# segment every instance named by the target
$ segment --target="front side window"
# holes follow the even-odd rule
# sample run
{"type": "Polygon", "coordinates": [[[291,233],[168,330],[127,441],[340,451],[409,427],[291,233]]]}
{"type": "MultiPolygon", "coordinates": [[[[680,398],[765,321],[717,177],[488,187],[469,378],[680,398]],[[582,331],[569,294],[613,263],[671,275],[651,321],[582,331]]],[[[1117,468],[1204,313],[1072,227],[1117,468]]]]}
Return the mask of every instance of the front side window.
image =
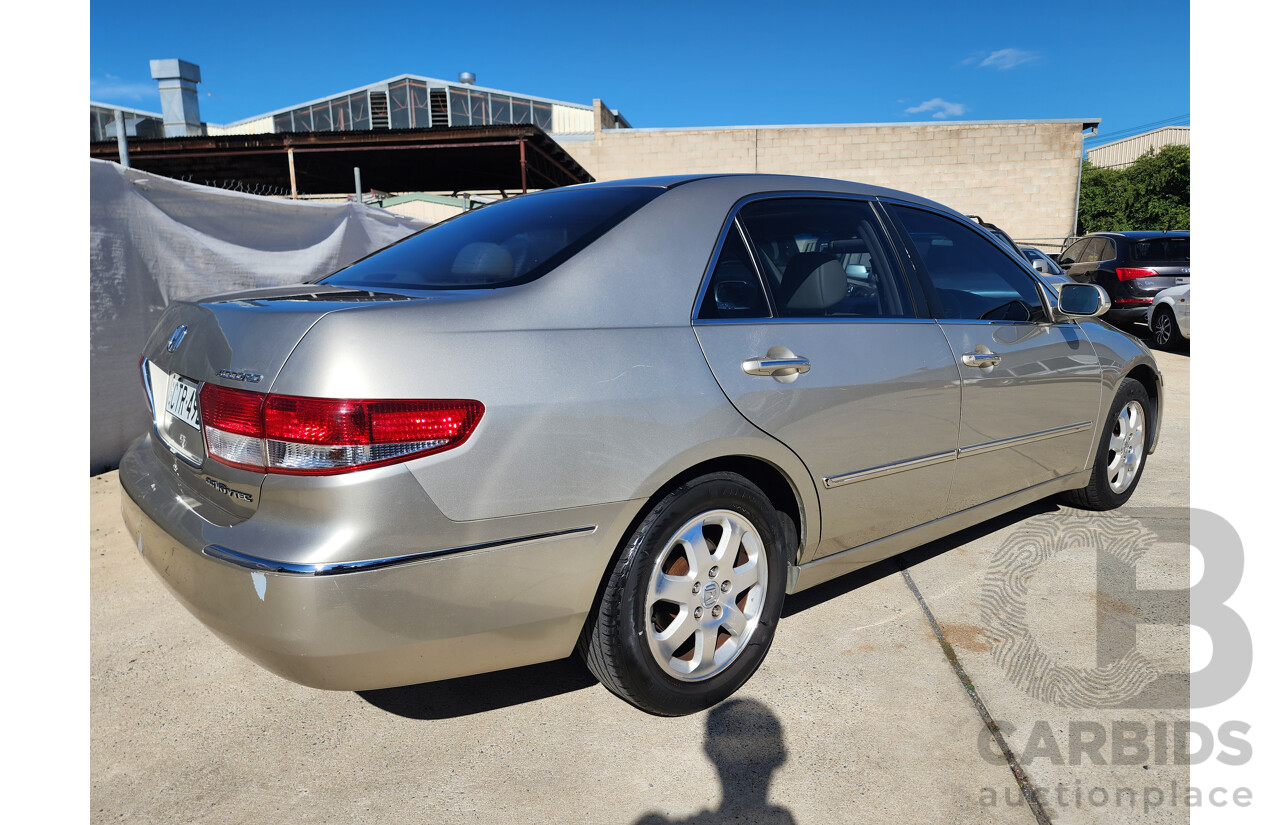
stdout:
{"type": "Polygon", "coordinates": [[[894,211],[908,233],[916,259],[926,271],[936,311],[941,318],[998,321],[1030,321],[1044,315],[1039,294],[1030,275],[1007,255],[991,240],[972,227],[935,213],[917,209],[895,206],[894,211]]]}
{"type": "Polygon", "coordinates": [[[1078,262],[1090,240],[1086,238],[1077,241],[1069,246],[1059,257],[1059,263],[1066,265],[1078,262]]]}
{"type": "Polygon", "coordinates": [[[530,282],[555,268],[664,191],[658,187],[621,186],[554,190],[498,202],[428,228],[328,276],[321,283],[359,288],[456,289],[496,288],[530,282]]]}
{"type": "Polygon", "coordinates": [[[841,199],[807,198],[781,198],[750,202],[739,212],[739,219],[773,293],[778,315],[785,317],[826,317],[830,318],[905,317],[915,312],[872,208],[867,203],[841,199]]]}

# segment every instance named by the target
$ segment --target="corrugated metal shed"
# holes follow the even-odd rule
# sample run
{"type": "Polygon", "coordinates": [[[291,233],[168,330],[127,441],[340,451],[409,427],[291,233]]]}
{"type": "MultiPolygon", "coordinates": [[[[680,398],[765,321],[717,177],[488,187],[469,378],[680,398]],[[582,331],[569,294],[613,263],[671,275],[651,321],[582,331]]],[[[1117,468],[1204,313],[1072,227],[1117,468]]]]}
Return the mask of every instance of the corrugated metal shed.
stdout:
{"type": "Polygon", "coordinates": [[[1126,168],[1148,151],[1158,152],[1166,145],[1190,145],[1191,126],[1166,126],[1151,131],[1098,146],[1088,150],[1088,159],[1095,167],[1106,168],[1126,168]]]}

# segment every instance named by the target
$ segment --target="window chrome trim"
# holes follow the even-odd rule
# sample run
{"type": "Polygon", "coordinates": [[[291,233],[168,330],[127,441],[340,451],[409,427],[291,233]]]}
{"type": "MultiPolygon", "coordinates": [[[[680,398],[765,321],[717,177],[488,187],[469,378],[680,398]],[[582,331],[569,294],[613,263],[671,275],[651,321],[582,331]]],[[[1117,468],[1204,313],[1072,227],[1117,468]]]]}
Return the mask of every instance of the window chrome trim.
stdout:
{"type": "Polygon", "coordinates": [[[823,479],[825,487],[830,489],[852,483],[879,478],[909,470],[922,468],[947,462],[956,458],[958,450],[951,450],[942,453],[938,453],[911,459],[901,462],[870,468],[823,479]]]}
{"type": "Polygon", "coordinates": [[[202,555],[227,564],[252,571],[297,576],[323,576],[376,570],[443,557],[454,557],[492,550],[519,547],[572,537],[590,535],[597,531],[597,526],[591,525],[564,530],[405,555],[374,559],[314,564],[305,564],[275,561],[249,555],[218,545],[208,545],[201,550],[202,555]]]}
{"type": "Polygon", "coordinates": [[[726,224],[722,229],[703,275],[695,300],[691,309],[691,323],[709,320],[745,320],[754,322],[767,321],[777,316],[771,292],[766,286],[763,280],[764,276],[755,257],[749,242],[737,219],[741,202],[732,207],[726,224]],[[746,251],[757,279],[757,283],[765,299],[767,316],[745,319],[699,319],[700,312],[725,243],[732,232],[736,232],[746,251]]]}
{"type": "Polygon", "coordinates": [[[1065,426],[1013,437],[961,447],[957,452],[959,458],[977,455],[1002,449],[1011,448],[1092,429],[1094,425],[1093,420],[1065,426]]]}

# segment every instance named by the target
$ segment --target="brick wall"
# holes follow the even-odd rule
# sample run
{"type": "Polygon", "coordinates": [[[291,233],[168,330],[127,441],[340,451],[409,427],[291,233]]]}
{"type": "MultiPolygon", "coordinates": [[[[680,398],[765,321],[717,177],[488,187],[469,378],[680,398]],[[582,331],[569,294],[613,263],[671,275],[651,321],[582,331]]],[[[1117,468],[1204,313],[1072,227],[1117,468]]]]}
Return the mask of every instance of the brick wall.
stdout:
{"type": "Polygon", "coordinates": [[[593,140],[565,142],[564,148],[598,180],[702,172],[753,172],[807,175],[859,181],[903,190],[939,201],[966,214],[980,214],[1018,239],[1072,234],[1083,136],[1081,122],[1025,122],[978,124],[944,123],[667,130],[598,128],[593,140]]]}

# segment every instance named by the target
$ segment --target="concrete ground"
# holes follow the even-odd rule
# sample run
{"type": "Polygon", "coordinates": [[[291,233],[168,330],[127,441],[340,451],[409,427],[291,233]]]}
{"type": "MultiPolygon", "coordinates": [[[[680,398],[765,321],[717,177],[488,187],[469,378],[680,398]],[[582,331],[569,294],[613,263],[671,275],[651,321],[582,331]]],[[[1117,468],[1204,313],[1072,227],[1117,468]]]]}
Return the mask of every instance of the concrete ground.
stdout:
{"type": "Polygon", "coordinates": [[[230,650],[178,605],[137,555],[119,519],[119,484],[114,473],[91,478],[91,818],[96,822],[511,822],[656,823],[669,821],[838,823],[867,822],[1187,822],[1188,768],[1171,757],[1179,720],[1185,722],[1190,649],[1184,589],[1189,581],[1189,355],[1157,353],[1167,386],[1162,440],[1128,506],[1108,514],[1084,514],[1048,500],[791,598],[767,660],[731,704],[680,720],[650,717],[612,697],[576,659],[441,683],[366,693],[322,692],[283,681],[230,650]]]}

